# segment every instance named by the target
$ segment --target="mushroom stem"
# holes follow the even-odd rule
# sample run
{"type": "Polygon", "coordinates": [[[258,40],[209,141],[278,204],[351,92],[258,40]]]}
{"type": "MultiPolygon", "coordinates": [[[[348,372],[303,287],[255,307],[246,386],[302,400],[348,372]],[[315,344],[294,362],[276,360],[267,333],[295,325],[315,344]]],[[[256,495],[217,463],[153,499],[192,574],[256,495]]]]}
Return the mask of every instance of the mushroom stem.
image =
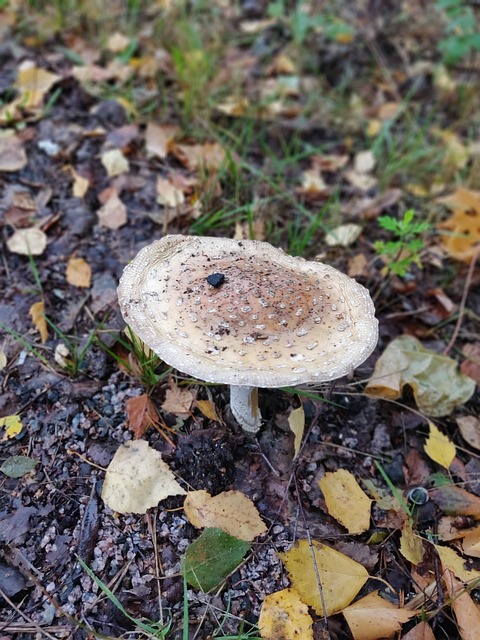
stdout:
{"type": "Polygon", "coordinates": [[[230,390],[230,404],[231,410],[238,423],[248,432],[255,433],[259,430],[262,420],[258,405],[258,387],[231,385],[230,390]]]}

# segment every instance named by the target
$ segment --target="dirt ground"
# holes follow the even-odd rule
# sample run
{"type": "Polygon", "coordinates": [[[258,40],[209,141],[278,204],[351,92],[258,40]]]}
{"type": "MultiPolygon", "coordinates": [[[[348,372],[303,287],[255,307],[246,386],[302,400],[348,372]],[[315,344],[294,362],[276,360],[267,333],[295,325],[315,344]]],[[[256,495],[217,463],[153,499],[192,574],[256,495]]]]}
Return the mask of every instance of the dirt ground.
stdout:
{"type": "MultiPolygon", "coordinates": [[[[18,133],[29,160],[20,170],[0,172],[0,220],[2,235],[0,318],[0,345],[7,361],[1,372],[0,416],[20,415],[23,427],[17,435],[0,443],[0,461],[21,454],[38,461],[34,470],[19,478],[0,477],[0,587],[0,639],[135,637],[135,626],[99,589],[78,563],[80,557],[112,590],[132,617],[159,620],[161,607],[165,620],[173,620],[168,638],[183,638],[184,584],[178,568],[186,549],[199,535],[181,510],[183,498],[170,497],[146,515],[116,514],[100,498],[105,470],[119,445],[134,438],[126,414],[126,400],[144,393],[145,387],[109,354],[124,327],[115,291],[124,267],[143,246],[164,235],[164,215],[156,193],[157,174],[166,169],[184,170],[178,160],[169,158],[168,165],[145,154],[145,127],[133,127],[126,109],[117,101],[93,96],[65,71],[70,63],[54,42],[31,48],[10,38],[0,46],[2,93],[13,84],[20,60],[32,57],[63,76],[58,97],[43,117],[27,119],[18,133]],[[49,238],[45,251],[32,259],[7,250],[6,242],[23,216],[32,216],[49,238]],[[127,210],[127,222],[115,230],[99,224],[100,194],[114,184],[127,210]],[[130,171],[112,179],[100,161],[103,151],[120,146],[128,149],[130,171]],[[55,349],[62,340],[61,332],[69,337],[79,353],[86,347],[77,372],[68,372],[54,359],[55,349]],[[82,257],[92,268],[92,282],[89,288],[73,286],[65,277],[69,257],[82,257]],[[30,315],[31,306],[41,298],[56,329],[48,326],[48,338],[43,345],[30,315]],[[91,185],[83,198],[72,196],[72,168],[88,176],[91,185]]],[[[442,352],[452,335],[452,324],[445,324],[436,294],[440,289],[458,306],[464,290],[469,265],[446,260],[440,267],[430,260],[412,268],[407,279],[395,279],[383,288],[382,266],[373,250],[373,241],[386,237],[373,218],[365,220],[362,235],[353,248],[322,248],[322,259],[345,272],[354,254],[366,254],[369,265],[357,279],[375,294],[381,336],[376,351],[351,376],[309,391],[325,401],[280,390],[260,390],[260,405],[265,421],[257,439],[244,434],[230,414],[227,387],[187,383],[197,400],[212,398],[220,420],[209,420],[195,405],[186,419],[161,410],[169,386],[187,384],[181,372],[165,376],[150,393],[175,446],[152,428],[144,436],[186,485],[215,494],[237,488],[251,498],[270,529],[253,546],[245,562],[229,577],[224,588],[216,595],[187,590],[189,637],[200,639],[249,631],[257,623],[263,596],[288,586],[289,578],[277,554],[308,535],[359,561],[372,577],[359,595],[376,590],[397,604],[418,592],[417,576],[440,569],[429,554],[415,573],[400,552],[395,513],[373,505],[370,530],[353,537],[329,514],[317,482],[328,472],[346,468],[360,479],[374,480],[387,491],[374,461],[379,461],[393,484],[404,496],[412,486],[431,487],[431,477],[439,467],[422,453],[428,427],[407,390],[400,403],[368,398],[361,390],[389,341],[406,332],[421,337],[427,347],[442,352]],[[296,461],[287,416],[302,401],[306,418],[304,444],[296,461]],[[395,588],[393,597],[383,581],[395,588]],[[373,534],[387,533],[376,542],[373,534]]],[[[455,419],[458,413],[440,419],[441,427],[459,448],[451,477],[470,493],[480,496],[480,459],[460,436],[455,419]]],[[[457,346],[477,340],[480,311],[479,273],[475,270],[457,346]]],[[[342,616],[331,616],[327,623],[317,615],[314,624],[315,638],[350,639],[351,635],[342,616]]],[[[436,638],[459,638],[457,623],[449,608],[441,606],[432,622],[436,638]]],[[[281,149],[296,125],[282,120],[272,124],[258,123],[272,148],[281,149]]],[[[414,509],[417,528],[433,530],[443,511],[432,500],[414,509]]],[[[189,217],[179,217],[168,224],[168,233],[190,233],[189,217]]],[[[478,392],[461,410],[462,414],[478,414],[478,392]]],[[[320,133],[299,127],[294,133],[307,142],[320,133]]],[[[262,149],[252,147],[248,155],[252,163],[262,163],[262,149]]],[[[381,210],[383,214],[398,215],[399,200],[381,210]]],[[[320,241],[308,246],[306,258],[317,254],[320,241]]],[[[330,135],[339,151],[343,142],[330,135]]],[[[479,560],[473,559],[469,566],[480,569],[479,560]]],[[[470,594],[478,601],[480,591],[473,589],[470,594]]],[[[284,211],[278,225],[287,224],[284,211]]],[[[428,602],[432,611],[440,603],[428,602]]]]}

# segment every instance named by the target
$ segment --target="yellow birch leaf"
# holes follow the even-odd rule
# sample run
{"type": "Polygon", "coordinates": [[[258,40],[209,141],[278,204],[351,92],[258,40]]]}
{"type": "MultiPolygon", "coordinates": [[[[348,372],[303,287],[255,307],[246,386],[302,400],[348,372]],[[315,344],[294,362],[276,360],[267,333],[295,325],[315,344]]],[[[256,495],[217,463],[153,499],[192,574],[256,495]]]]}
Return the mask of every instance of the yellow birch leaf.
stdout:
{"type": "Polygon", "coordinates": [[[45,306],[44,301],[39,301],[31,305],[29,313],[36,328],[39,332],[41,337],[42,344],[44,344],[48,338],[48,329],[46,320],[45,315],[45,306]]]}
{"type": "Polygon", "coordinates": [[[18,415],[11,415],[0,418],[0,428],[5,427],[5,432],[1,440],[8,440],[13,438],[17,436],[22,431],[23,427],[20,416],[18,415]]]}
{"type": "Polygon", "coordinates": [[[253,502],[240,491],[225,491],[213,497],[206,491],[200,490],[188,493],[184,503],[184,510],[192,525],[198,528],[218,528],[232,536],[245,541],[251,542],[256,537],[266,532],[267,528],[253,502]]]}
{"type": "Polygon", "coordinates": [[[452,548],[439,545],[434,545],[439,557],[444,571],[449,570],[458,578],[467,584],[472,581],[476,581],[480,579],[480,571],[473,569],[468,570],[465,565],[466,563],[465,559],[456,553],[452,548]]]}
{"type": "Polygon", "coordinates": [[[425,452],[431,459],[448,470],[456,455],[456,449],[454,445],[447,436],[442,433],[433,422],[429,421],[429,426],[430,432],[424,447],[425,452]]]}
{"type": "Polygon", "coordinates": [[[102,163],[106,170],[109,177],[114,177],[129,171],[129,162],[120,149],[111,149],[102,153],[101,158],[102,163]]]}
{"type": "Polygon", "coordinates": [[[261,637],[267,640],[314,640],[312,625],[313,621],[309,614],[307,605],[301,601],[298,593],[294,589],[288,588],[265,596],[261,610],[258,623],[261,637]]]}
{"type": "Polygon", "coordinates": [[[66,272],[66,278],[69,284],[79,287],[83,287],[87,288],[90,287],[92,274],[90,265],[82,258],[76,258],[72,256],[68,262],[66,272]]]}
{"type": "Polygon", "coordinates": [[[74,180],[72,190],[74,197],[83,198],[87,191],[90,185],[89,180],[76,172],[76,171],[72,169],[72,175],[74,180]]]}
{"type": "Polygon", "coordinates": [[[61,77],[42,68],[30,65],[29,63],[20,69],[16,83],[16,88],[20,91],[22,99],[21,105],[25,109],[31,109],[40,105],[44,96],[50,89],[61,77]]]}
{"type": "Polygon", "coordinates": [[[321,595],[312,553],[315,557],[315,561],[321,583],[326,610],[325,615],[329,616],[342,610],[351,602],[368,579],[368,572],[364,567],[347,556],[333,549],[314,540],[311,549],[307,540],[300,540],[288,552],[279,554],[280,559],[284,562],[294,586],[299,593],[303,601],[314,609],[319,616],[324,615],[321,595]]]}
{"type": "Polygon", "coordinates": [[[350,534],[357,534],[366,531],[370,525],[370,514],[371,500],[364,492],[361,488],[353,475],[348,471],[344,469],[340,469],[335,472],[326,473],[324,477],[319,480],[319,486],[324,495],[328,513],[337,520],[347,529],[350,534]]]}
{"type": "Polygon", "coordinates": [[[404,558],[414,565],[418,565],[423,560],[424,552],[423,542],[421,538],[414,533],[411,525],[407,520],[403,527],[400,542],[400,551],[404,558]]]}
{"type": "Polygon", "coordinates": [[[412,617],[416,615],[415,611],[397,608],[393,603],[387,601],[380,597],[377,591],[369,594],[343,610],[343,614],[355,640],[377,640],[390,638],[401,629],[401,625],[406,622],[412,617]]]}
{"type": "Polygon", "coordinates": [[[294,459],[296,458],[300,450],[305,424],[305,416],[303,407],[302,403],[298,408],[292,410],[288,418],[288,423],[290,428],[294,435],[294,459]]]}
{"type": "Polygon", "coordinates": [[[119,446],[107,469],[102,492],[102,499],[112,509],[120,513],[145,513],[150,508],[156,506],[161,500],[174,495],[183,495],[187,492],[178,484],[168,466],[162,459],[160,452],[153,450],[145,440],[137,440],[119,446]]]}
{"type": "Polygon", "coordinates": [[[207,399],[205,400],[196,400],[196,404],[205,417],[213,421],[220,422],[221,420],[218,415],[216,408],[214,404],[211,400],[207,399]]]}
{"type": "Polygon", "coordinates": [[[447,569],[445,573],[444,579],[448,594],[451,600],[451,606],[455,615],[460,635],[462,640],[478,640],[480,625],[480,609],[471,596],[460,581],[456,580],[454,574],[447,569]]]}

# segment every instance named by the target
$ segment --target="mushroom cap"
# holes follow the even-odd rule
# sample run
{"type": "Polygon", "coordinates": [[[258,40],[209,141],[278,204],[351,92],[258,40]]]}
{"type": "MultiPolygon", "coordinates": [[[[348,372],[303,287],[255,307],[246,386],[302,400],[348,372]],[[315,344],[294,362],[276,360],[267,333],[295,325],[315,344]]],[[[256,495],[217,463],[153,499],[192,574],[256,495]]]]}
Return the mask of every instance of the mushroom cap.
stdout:
{"type": "Polygon", "coordinates": [[[369,356],[377,344],[378,328],[374,306],[368,291],[354,280],[328,265],[291,256],[265,242],[219,238],[170,235],[143,248],[125,269],[118,288],[120,307],[125,321],[140,338],[168,364],[181,371],[203,380],[216,383],[265,387],[277,387],[332,380],[349,373],[369,356]],[[207,280],[212,274],[224,276],[220,284],[212,285],[207,280]]]}

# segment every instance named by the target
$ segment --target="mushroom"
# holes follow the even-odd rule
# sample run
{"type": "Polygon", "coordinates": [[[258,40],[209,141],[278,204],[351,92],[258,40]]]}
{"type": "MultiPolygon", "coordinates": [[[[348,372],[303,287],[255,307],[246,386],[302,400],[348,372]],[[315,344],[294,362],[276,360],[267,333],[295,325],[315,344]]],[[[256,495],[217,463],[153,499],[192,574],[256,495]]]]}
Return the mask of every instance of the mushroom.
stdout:
{"type": "Polygon", "coordinates": [[[247,431],[255,433],[262,425],[258,405],[258,386],[271,388],[334,380],[349,373],[369,356],[377,343],[378,327],[373,303],[368,291],[354,280],[328,265],[291,256],[265,242],[219,238],[170,235],[143,248],[125,269],[118,288],[120,307],[125,321],[138,336],[168,364],[181,371],[208,382],[230,384],[230,408],[238,423],[247,431]]]}

